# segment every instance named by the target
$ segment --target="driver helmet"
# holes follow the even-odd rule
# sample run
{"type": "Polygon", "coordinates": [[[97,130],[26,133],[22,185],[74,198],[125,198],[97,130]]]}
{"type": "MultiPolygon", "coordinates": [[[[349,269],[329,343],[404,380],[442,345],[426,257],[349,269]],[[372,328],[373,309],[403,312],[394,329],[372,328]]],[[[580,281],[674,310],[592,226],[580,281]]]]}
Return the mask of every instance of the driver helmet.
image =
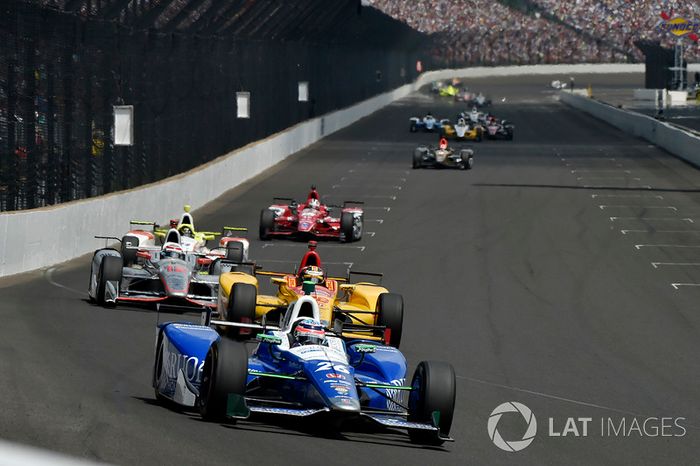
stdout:
{"type": "Polygon", "coordinates": [[[448,146],[448,142],[446,138],[445,139],[444,137],[440,139],[439,144],[439,148],[443,150],[446,150],[448,146]]]}
{"type": "Polygon", "coordinates": [[[308,203],[308,207],[314,209],[319,210],[320,208],[320,202],[319,200],[314,198],[315,199],[310,199],[308,203]]]}
{"type": "Polygon", "coordinates": [[[308,266],[303,268],[300,272],[300,277],[302,281],[310,281],[316,284],[323,284],[325,281],[325,275],[324,270],[317,266],[308,266]]]}
{"type": "Polygon", "coordinates": [[[300,321],[296,326],[294,330],[294,338],[299,345],[321,345],[325,343],[325,334],[324,327],[319,320],[308,318],[300,321]]]}
{"type": "Polygon", "coordinates": [[[184,237],[194,238],[194,234],[192,229],[190,225],[185,224],[180,226],[179,231],[181,236],[184,237]]]}
{"type": "Polygon", "coordinates": [[[170,243],[163,246],[161,255],[164,257],[180,259],[184,259],[185,254],[183,249],[180,245],[170,243]]]}
{"type": "Polygon", "coordinates": [[[464,119],[463,118],[459,118],[457,124],[461,126],[465,125],[466,123],[464,119]]]}

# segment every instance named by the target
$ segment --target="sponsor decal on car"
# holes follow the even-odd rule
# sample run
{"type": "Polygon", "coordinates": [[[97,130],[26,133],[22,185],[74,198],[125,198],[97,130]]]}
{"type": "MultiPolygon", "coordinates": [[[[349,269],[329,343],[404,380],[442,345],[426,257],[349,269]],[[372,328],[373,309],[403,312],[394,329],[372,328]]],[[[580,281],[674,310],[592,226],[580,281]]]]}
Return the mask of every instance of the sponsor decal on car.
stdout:
{"type": "Polygon", "coordinates": [[[336,379],[345,377],[341,374],[335,373],[329,373],[325,375],[327,376],[325,377],[330,378],[334,378],[336,379]]]}

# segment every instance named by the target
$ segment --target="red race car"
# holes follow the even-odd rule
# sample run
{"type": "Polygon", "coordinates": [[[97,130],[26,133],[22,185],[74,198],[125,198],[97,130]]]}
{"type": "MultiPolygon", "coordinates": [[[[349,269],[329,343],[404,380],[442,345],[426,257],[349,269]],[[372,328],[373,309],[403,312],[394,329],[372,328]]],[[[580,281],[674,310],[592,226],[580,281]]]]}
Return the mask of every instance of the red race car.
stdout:
{"type": "Polygon", "coordinates": [[[261,240],[266,240],[278,236],[286,236],[301,240],[318,239],[338,239],[342,242],[358,241],[362,238],[363,218],[362,202],[350,201],[345,201],[342,207],[322,204],[317,189],[313,185],[305,202],[301,204],[290,198],[273,198],[273,204],[261,212],[259,234],[261,240]],[[332,208],[341,209],[340,218],[331,216],[332,208]]]}

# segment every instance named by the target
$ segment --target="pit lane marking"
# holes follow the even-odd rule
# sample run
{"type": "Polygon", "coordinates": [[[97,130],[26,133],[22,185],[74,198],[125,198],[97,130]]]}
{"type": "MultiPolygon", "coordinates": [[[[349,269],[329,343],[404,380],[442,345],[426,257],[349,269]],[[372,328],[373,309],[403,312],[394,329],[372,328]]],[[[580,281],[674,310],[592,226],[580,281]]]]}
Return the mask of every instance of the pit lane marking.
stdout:
{"type": "Polygon", "coordinates": [[[384,219],[378,218],[376,219],[364,219],[364,222],[376,222],[383,225],[384,219]]]}
{"type": "Polygon", "coordinates": [[[666,221],[685,221],[689,223],[695,223],[693,219],[689,218],[662,217],[627,217],[611,216],[609,221],[626,220],[643,220],[666,221]]]}
{"type": "Polygon", "coordinates": [[[700,285],[700,283],[671,283],[671,285],[675,290],[679,290],[682,287],[699,287],[700,285]]]}
{"type": "Polygon", "coordinates": [[[590,194],[593,199],[600,197],[609,198],[652,198],[661,200],[664,199],[663,196],[659,195],[632,194],[631,194],[590,194]]]}
{"type": "Polygon", "coordinates": [[[629,208],[652,209],[668,209],[673,210],[677,212],[679,210],[673,206],[654,206],[632,205],[599,205],[599,207],[602,211],[608,208],[629,208]]]}
{"type": "Polygon", "coordinates": [[[629,233],[645,233],[654,234],[659,233],[688,234],[700,234],[700,231],[696,230],[646,230],[636,229],[638,230],[632,229],[620,229],[621,233],[625,235],[629,233]]]}
{"type": "Polygon", "coordinates": [[[629,170],[606,169],[572,169],[571,172],[572,174],[581,173],[618,173],[622,172],[630,175],[631,171],[629,170]]]}
{"type": "Polygon", "coordinates": [[[700,263],[687,263],[667,262],[650,262],[653,267],[658,269],[661,266],[690,266],[688,267],[696,266],[700,266],[700,263]]]}
{"type": "Polygon", "coordinates": [[[700,248],[700,245],[689,245],[669,244],[637,244],[633,246],[638,250],[642,248],[650,248],[654,247],[661,248],[685,248],[689,249],[700,248]]]}
{"type": "MultiPolygon", "coordinates": [[[[269,247],[273,247],[277,246],[282,247],[302,247],[306,248],[309,246],[305,243],[301,243],[297,244],[293,243],[266,243],[262,245],[262,249],[269,247]]],[[[334,248],[351,249],[359,249],[361,253],[364,252],[367,246],[350,246],[338,244],[323,244],[324,249],[330,247],[334,248]]]]}

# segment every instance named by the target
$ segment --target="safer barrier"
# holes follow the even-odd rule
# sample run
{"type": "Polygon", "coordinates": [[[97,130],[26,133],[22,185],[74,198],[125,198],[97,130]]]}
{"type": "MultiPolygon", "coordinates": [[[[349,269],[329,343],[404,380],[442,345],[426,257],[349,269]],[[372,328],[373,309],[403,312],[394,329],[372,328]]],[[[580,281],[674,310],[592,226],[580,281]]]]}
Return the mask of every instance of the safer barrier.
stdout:
{"type": "Polygon", "coordinates": [[[456,77],[468,78],[540,74],[611,73],[638,72],[637,65],[534,65],[513,67],[483,67],[429,72],[422,75],[412,84],[407,84],[354,105],[299,124],[259,141],[249,144],[190,171],[156,183],[95,198],[71,202],[51,207],[0,214],[0,276],[15,274],[59,263],[93,251],[101,244],[92,237],[96,234],[123,234],[130,219],[152,220],[162,222],[181,210],[183,204],[188,203],[196,209],[325,136],[345,127],[434,80],[456,77]]]}
{"type": "Polygon", "coordinates": [[[700,167],[700,137],[672,125],[642,114],[614,107],[590,98],[568,92],[560,92],[561,101],[573,107],[583,111],[620,129],[635,136],[643,138],[696,166],[700,167]]]}

